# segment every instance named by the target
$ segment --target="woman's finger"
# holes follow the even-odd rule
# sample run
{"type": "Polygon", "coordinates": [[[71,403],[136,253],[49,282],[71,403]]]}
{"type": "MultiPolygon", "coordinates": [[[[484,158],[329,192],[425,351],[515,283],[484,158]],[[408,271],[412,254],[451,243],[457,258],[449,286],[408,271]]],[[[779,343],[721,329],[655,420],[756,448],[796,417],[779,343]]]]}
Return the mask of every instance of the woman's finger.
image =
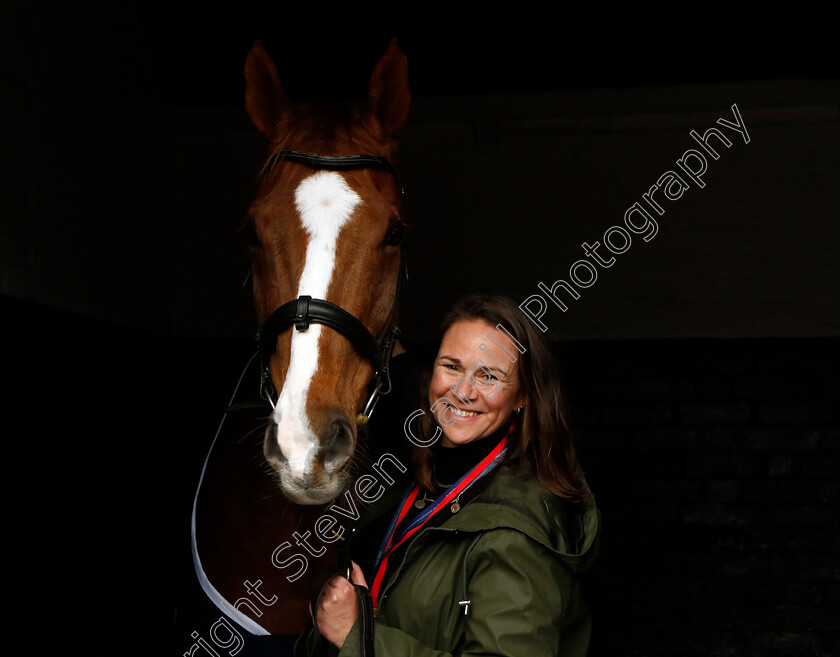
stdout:
{"type": "Polygon", "coordinates": [[[345,600],[350,598],[353,591],[352,587],[348,581],[340,576],[335,576],[329,581],[320,598],[319,605],[319,611],[324,608],[326,604],[340,604],[345,600]]]}
{"type": "Polygon", "coordinates": [[[365,588],[369,588],[361,568],[356,562],[352,562],[351,580],[354,584],[361,585],[365,587],[365,588]]]}

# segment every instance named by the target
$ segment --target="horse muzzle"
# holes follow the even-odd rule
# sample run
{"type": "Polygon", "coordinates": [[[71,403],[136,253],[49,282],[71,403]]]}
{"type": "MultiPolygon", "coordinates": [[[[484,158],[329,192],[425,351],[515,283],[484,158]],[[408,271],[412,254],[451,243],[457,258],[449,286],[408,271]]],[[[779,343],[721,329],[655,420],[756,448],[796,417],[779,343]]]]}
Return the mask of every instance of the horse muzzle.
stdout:
{"type": "Polygon", "coordinates": [[[328,413],[317,425],[318,429],[314,431],[308,429],[308,423],[289,420],[285,422],[274,413],[265,434],[263,451],[266,460],[278,474],[282,492],[292,501],[299,504],[322,504],[330,501],[340,494],[346,483],[345,467],[349,464],[356,445],[356,428],[341,412],[328,413]]]}

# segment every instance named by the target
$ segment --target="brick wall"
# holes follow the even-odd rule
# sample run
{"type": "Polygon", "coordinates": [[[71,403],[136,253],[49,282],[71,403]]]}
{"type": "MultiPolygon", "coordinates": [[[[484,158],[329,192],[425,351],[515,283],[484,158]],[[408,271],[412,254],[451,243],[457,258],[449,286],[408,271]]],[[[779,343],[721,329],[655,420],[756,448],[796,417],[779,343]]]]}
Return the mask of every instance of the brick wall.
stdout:
{"type": "Polygon", "coordinates": [[[583,460],[604,517],[604,549],[587,583],[595,614],[592,655],[732,655],[836,655],[840,649],[840,497],[840,424],[838,420],[840,351],[836,340],[566,342],[558,347],[583,438],[583,460]]]}

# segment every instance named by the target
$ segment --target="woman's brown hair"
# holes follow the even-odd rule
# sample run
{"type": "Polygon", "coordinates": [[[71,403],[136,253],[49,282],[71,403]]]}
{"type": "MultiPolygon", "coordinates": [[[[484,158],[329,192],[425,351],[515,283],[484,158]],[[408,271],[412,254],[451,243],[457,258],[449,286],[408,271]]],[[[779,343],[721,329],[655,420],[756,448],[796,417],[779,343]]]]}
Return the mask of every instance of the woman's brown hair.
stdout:
{"type": "MultiPolygon", "coordinates": [[[[518,357],[520,385],[527,401],[522,410],[516,417],[518,426],[509,439],[510,448],[504,462],[510,465],[519,465],[526,474],[533,475],[545,489],[570,501],[577,502],[592,497],[577,458],[576,442],[564,393],[553,355],[542,334],[536,329],[512,300],[506,297],[493,295],[472,295],[459,300],[443,318],[440,334],[441,338],[451,326],[461,321],[482,320],[494,327],[501,326],[525,351],[518,355],[511,342],[511,352],[518,357]]],[[[432,491],[436,489],[433,480],[435,451],[424,447],[416,447],[412,458],[415,480],[432,491]]],[[[422,404],[425,412],[418,424],[423,440],[430,442],[438,427],[428,405],[428,376],[423,382],[422,404]]]]}

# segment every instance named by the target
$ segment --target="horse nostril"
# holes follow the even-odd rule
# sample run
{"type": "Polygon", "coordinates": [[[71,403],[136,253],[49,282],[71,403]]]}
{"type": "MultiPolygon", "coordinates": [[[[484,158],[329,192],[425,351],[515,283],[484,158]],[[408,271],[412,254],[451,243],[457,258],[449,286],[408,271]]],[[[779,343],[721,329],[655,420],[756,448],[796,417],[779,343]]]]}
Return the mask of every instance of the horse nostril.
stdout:
{"type": "Polygon", "coordinates": [[[263,453],[267,461],[277,463],[281,463],[287,459],[281,449],[278,443],[278,425],[274,422],[270,422],[266,429],[263,445],[263,453]]]}
{"type": "Polygon", "coordinates": [[[324,445],[324,463],[328,470],[333,470],[344,464],[349,458],[353,451],[355,437],[351,426],[348,420],[342,417],[333,421],[329,426],[329,434],[325,436],[324,445]]]}

